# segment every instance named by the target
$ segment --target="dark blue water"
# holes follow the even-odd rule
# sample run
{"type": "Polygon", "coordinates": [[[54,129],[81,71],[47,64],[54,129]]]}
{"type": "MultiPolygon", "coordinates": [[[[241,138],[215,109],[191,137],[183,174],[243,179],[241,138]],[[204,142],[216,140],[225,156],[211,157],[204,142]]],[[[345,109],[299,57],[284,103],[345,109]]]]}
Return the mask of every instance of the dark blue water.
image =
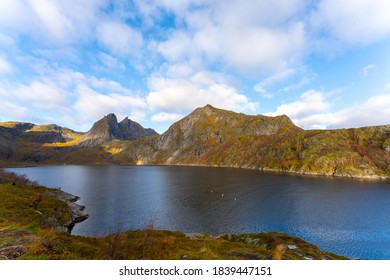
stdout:
{"type": "Polygon", "coordinates": [[[183,167],[137,166],[53,166],[51,167],[17,168],[9,170],[26,175],[33,180],[49,187],[60,187],[65,191],[81,196],[80,204],[86,205],[90,218],[75,227],[73,234],[95,236],[115,232],[119,226],[123,230],[144,228],[146,224],[152,221],[157,228],[194,233],[209,233],[215,235],[226,233],[254,233],[264,231],[273,231],[286,232],[304,239],[315,244],[325,250],[352,258],[377,259],[390,259],[390,181],[371,181],[264,174],[257,171],[225,168],[183,167]]]}

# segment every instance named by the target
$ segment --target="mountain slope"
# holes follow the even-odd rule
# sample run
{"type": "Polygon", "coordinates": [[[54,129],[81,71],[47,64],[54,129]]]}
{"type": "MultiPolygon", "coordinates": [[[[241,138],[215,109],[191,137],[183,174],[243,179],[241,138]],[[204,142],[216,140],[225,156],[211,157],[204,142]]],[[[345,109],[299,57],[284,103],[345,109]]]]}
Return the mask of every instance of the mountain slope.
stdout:
{"type": "Polygon", "coordinates": [[[156,135],[158,135],[158,133],[152,129],[150,128],[145,129],[138,123],[126,117],[126,118],[119,123],[119,127],[122,132],[123,138],[123,139],[128,140],[136,140],[140,138],[156,135]]]}
{"type": "Polygon", "coordinates": [[[102,143],[110,141],[114,139],[123,140],[123,136],[122,132],[119,127],[116,116],[113,114],[109,114],[93,124],[92,128],[88,132],[82,136],[78,142],[78,145],[82,147],[91,147],[96,146],[102,143]]]}
{"type": "Polygon", "coordinates": [[[88,132],[79,139],[78,144],[81,147],[95,147],[107,142],[114,140],[135,140],[144,137],[158,134],[152,129],[145,129],[139,124],[127,118],[127,117],[119,123],[115,114],[109,114],[100,120],[96,122],[88,132]]]}
{"type": "Polygon", "coordinates": [[[390,125],[338,130],[304,130],[298,127],[286,116],[269,117],[260,115],[252,116],[219,109],[209,105],[197,109],[187,116],[175,123],[163,135],[158,135],[154,130],[146,129],[127,118],[118,123],[115,115],[111,114],[96,122],[88,133],[82,134],[53,125],[43,126],[35,126],[31,124],[22,124],[8,123],[0,125],[0,162],[6,165],[37,164],[162,164],[237,167],[285,172],[334,176],[376,178],[381,177],[390,177],[390,125]]]}
{"type": "Polygon", "coordinates": [[[81,134],[72,130],[52,124],[48,125],[36,125],[29,123],[8,122],[4,123],[0,123],[0,163],[7,164],[7,162],[21,163],[24,162],[32,162],[36,163],[46,159],[50,156],[42,153],[46,146],[56,146],[67,145],[64,143],[71,143],[81,137],[81,134]]]}
{"type": "Polygon", "coordinates": [[[390,126],[380,126],[350,129],[328,130],[310,130],[306,131],[294,125],[287,116],[270,117],[262,116],[249,116],[215,108],[208,105],[197,109],[189,115],[172,125],[167,131],[157,138],[152,138],[142,142],[136,141],[122,147],[121,152],[114,155],[111,161],[138,164],[170,164],[239,167],[273,171],[333,176],[375,178],[390,176],[390,126]]]}
{"type": "MultiPolygon", "coordinates": [[[[157,162],[178,164],[183,163],[192,164],[196,163],[208,165],[243,165],[236,162],[231,162],[228,158],[237,152],[234,145],[238,140],[240,143],[246,139],[260,139],[261,144],[266,144],[276,137],[287,137],[302,130],[295,126],[288,117],[284,116],[275,117],[257,116],[250,116],[229,111],[214,108],[210,104],[202,108],[199,108],[186,117],[172,125],[158,140],[157,147],[158,153],[156,157],[157,162]]],[[[254,149],[250,148],[247,153],[255,153],[254,149]]],[[[239,153],[244,152],[241,146],[239,153]]]]}

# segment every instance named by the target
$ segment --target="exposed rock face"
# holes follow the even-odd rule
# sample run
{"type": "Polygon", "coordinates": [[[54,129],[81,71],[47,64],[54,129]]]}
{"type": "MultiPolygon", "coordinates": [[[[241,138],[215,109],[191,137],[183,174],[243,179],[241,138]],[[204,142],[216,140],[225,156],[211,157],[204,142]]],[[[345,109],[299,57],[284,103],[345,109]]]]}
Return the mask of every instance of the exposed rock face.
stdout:
{"type": "Polygon", "coordinates": [[[66,224],[64,225],[58,225],[57,228],[58,231],[68,232],[71,233],[71,232],[74,227],[76,223],[79,223],[89,218],[89,213],[88,215],[85,211],[85,206],[74,203],[79,200],[79,197],[69,193],[59,190],[54,190],[48,189],[46,192],[47,194],[57,198],[58,199],[66,202],[71,210],[72,216],[71,220],[66,224]]]}
{"type": "Polygon", "coordinates": [[[90,130],[78,141],[78,145],[82,147],[94,147],[106,142],[113,140],[136,140],[143,137],[158,134],[152,129],[145,129],[139,124],[131,120],[126,117],[122,122],[118,123],[117,118],[114,114],[109,114],[94,124],[90,130]]]}
{"type": "Polygon", "coordinates": [[[131,120],[127,117],[119,123],[119,127],[122,133],[123,137],[123,139],[128,140],[136,140],[140,138],[145,137],[156,135],[158,134],[157,132],[150,128],[145,129],[138,123],[131,120]]]}
{"type": "Polygon", "coordinates": [[[123,140],[123,135],[119,127],[116,116],[113,114],[109,114],[93,124],[92,128],[83,136],[82,136],[78,142],[78,145],[82,147],[93,147],[98,145],[102,143],[110,141],[114,139],[123,140]]]}
{"type": "Polygon", "coordinates": [[[256,116],[251,116],[214,108],[211,104],[194,111],[189,115],[171,126],[167,131],[160,136],[157,146],[164,156],[159,155],[161,159],[165,157],[168,163],[182,162],[189,159],[194,162],[199,160],[193,160],[211,152],[210,157],[215,156],[212,152],[224,147],[226,152],[226,148],[232,148],[230,144],[240,139],[255,137],[269,137],[276,134],[293,133],[302,131],[303,130],[294,125],[287,116],[269,117],[260,115],[256,116]]]}

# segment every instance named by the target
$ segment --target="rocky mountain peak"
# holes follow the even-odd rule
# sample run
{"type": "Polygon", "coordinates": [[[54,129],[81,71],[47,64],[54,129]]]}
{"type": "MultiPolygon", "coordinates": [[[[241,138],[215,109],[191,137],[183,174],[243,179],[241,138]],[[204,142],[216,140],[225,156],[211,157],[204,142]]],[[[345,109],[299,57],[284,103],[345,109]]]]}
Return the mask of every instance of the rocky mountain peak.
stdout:
{"type": "Polygon", "coordinates": [[[153,129],[145,129],[139,124],[131,120],[127,117],[118,124],[117,118],[115,114],[111,113],[104,117],[99,121],[95,122],[91,129],[79,140],[78,145],[80,146],[91,147],[99,145],[102,143],[108,142],[112,140],[136,140],[142,137],[151,136],[157,134],[153,129]]]}
{"type": "Polygon", "coordinates": [[[190,148],[195,147],[197,155],[200,150],[204,151],[216,145],[220,145],[238,137],[272,136],[280,132],[286,133],[299,132],[301,129],[295,126],[288,117],[270,117],[261,115],[253,116],[215,108],[209,104],[203,107],[198,108],[184,118],[174,124],[163,134],[159,137],[158,145],[160,149],[174,148],[182,153],[190,148]]]}
{"type": "Polygon", "coordinates": [[[117,122],[117,118],[115,114],[113,113],[112,113],[108,114],[108,115],[103,118],[106,118],[108,121],[113,122],[117,122]]]}
{"type": "Polygon", "coordinates": [[[145,129],[144,127],[143,127],[138,123],[126,117],[126,118],[122,120],[119,124],[119,126],[123,134],[123,138],[126,140],[135,140],[140,138],[149,136],[158,135],[158,133],[152,129],[150,128],[145,129]]]}

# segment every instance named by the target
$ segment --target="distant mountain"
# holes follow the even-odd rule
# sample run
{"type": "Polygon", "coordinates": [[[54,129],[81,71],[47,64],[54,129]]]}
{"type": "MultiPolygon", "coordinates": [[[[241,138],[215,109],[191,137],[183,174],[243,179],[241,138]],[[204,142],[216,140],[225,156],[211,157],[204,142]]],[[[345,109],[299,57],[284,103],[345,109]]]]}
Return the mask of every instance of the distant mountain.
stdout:
{"type": "Polygon", "coordinates": [[[91,129],[84,135],[80,139],[76,144],[82,147],[95,147],[103,143],[108,142],[114,140],[136,140],[140,138],[148,136],[157,135],[157,133],[152,129],[147,129],[143,128],[140,124],[129,119],[127,117],[122,121],[118,124],[117,117],[113,114],[109,114],[98,121],[94,123],[91,129]]]}
{"type": "Polygon", "coordinates": [[[298,127],[286,116],[269,117],[260,115],[252,116],[219,109],[208,105],[197,109],[187,116],[175,123],[164,133],[157,138],[148,139],[148,142],[133,142],[119,153],[115,154],[111,160],[121,162],[131,162],[135,164],[166,164],[236,167],[282,172],[331,176],[371,178],[381,177],[390,177],[390,125],[348,129],[330,130],[304,130],[298,127]]]}
{"type": "Polygon", "coordinates": [[[42,147],[46,145],[52,145],[55,143],[63,145],[68,145],[81,136],[81,134],[72,130],[58,126],[54,124],[44,125],[35,125],[31,123],[9,122],[0,123],[0,164],[3,160],[5,164],[8,162],[20,163],[27,162],[40,162],[48,158],[46,156],[41,154],[42,147]]]}
{"type": "MultiPolygon", "coordinates": [[[[286,116],[270,117],[260,115],[256,116],[250,116],[220,109],[208,105],[197,109],[187,116],[174,124],[164,133],[158,138],[157,147],[159,151],[158,158],[164,162],[171,163],[198,163],[208,165],[237,165],[237,163],[227,158],[238,153],[242,155],[243,150],[249,146],[242,147],[246,139],[260,139],[270,141],[276,137],[287,137],[295,133],[299,133],[302,129],[294,125],[292,121],[286,116]],[[235,151],[235,144],[238,140],[241,147],[235,151]]],[[[238,156],[244,160],[249,158],[238,156]]],[[[242,166],[247,164],[238,164],[242,166]]]]}
{"type": "Polygon", "coordinates": [[[383,177],[390,177],[390,125],[348,129],[328,130],[304,130],[298,127],[286,116],[271,117],[260,115],[252,116],[219,109],[208,105],[197,109],[187,116],[175,123],[164,134],[158,135],[153,129],[144,129],[141,125],[126,118],[119,123],[115,115],[111,113],[95,123],[87,134],[79,133],[55,125],[37,126],[26,123],[0,123],[0,165],[48,164],[139,164],[216,166],[250,168],[266,171],[272,171],[333,176],[374,178],[383,177]]]}
{"type": "Polygon", "coordinates": [[[144,128],[138,123],[126,117],[126,118],[122,120],[119,124],[119,127],[122,133],[123,139],[126,140],[136,140],[145,137],[157,135],[159,134],[154,130],[150,128],[144,128]]]}

